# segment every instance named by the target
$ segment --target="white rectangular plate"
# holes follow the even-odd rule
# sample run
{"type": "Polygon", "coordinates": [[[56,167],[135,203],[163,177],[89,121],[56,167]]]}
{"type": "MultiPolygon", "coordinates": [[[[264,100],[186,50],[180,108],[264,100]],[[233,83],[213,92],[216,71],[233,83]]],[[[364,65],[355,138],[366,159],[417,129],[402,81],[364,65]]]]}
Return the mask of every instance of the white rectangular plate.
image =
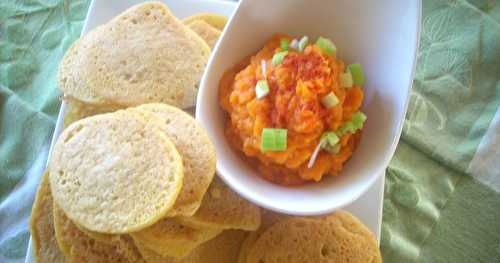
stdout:
{"type": "MultiPolygon", "coordinates": [[[[377,239],[380,239],[380,233],[382,214],[383,195],[384,183],[384,176],[380,176],[367,192],[356,201],[347,207],[346,210],[350,211],[362,221],[375,235],[377,239]]],[[[180,18],[186,17],[196,13],[205,12],[213,12],[230,17],[238,4],[234,2],[215,0],[161,0],[167,4],[174,14],[180,18]]],[[[82,32],[82,36],[95,27],[105,23],[114,17],[133,5],[143,2],[143,0],[93,0],[90,5],[82,32]]],[[[54,142],[61,132],[63,127],[63,122],[65,107],[63,102],[59,113],[50,148],[49,155],[51,153],[54,142]]],[[[25,263],[35,263],[32,251],[32,242],[30,237],[30,239],[25,263]]]]}

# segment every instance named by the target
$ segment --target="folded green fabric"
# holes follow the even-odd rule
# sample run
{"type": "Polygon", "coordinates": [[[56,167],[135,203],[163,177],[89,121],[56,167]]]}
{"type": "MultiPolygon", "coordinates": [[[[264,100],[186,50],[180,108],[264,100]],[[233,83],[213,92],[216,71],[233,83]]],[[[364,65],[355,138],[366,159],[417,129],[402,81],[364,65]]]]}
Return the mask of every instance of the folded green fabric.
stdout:
{"type": "Polygon", "coordinates": [[[36,185],[26,183],[22,176],[37,177],[44,164],[41,155],[45,156],[60,105],[60,94],[56,87],[56,76],[58,64],[67,48],[80,34],[90,0],[73,0],[69,1],[55,0],[29,0],[24,1],[2,0],[0,4],[0,198],[0,263],[24,262],[29,236],[27,224],[36,185]],[[13,189],[27,188],[16,196],[12,196],[13,189]]]}
{"type": "Polygon", "coordinates": [[[456,172],[402,141],[399,145],[386,176],[381,244],[384,262],[497,262],[500,258],[500,193],[464,174],[456,172]]]}
{"type": "Polygon", "coordinates": [[[416,75],[401,140],[396,153],[387,171],[386,182],[381,246],[385,262],[500,262],[500,194],[491,185],[483,184],[471,178],[467,172],[472,159],[488,128],[500,104],[500,2],[487,0],[481,1],[429,1],[423,1],[423,20],[416,75]]]}
{"type": "MultiPolygon", "coordinates": [[[[485,135],[494,128],[492,122],[500,104],[500,2],[495,0],[424,0],[422,30],[416,75],[400,144],[387,171],[381,245],[384,262],[500,262],[500,192],[491,184],[478,180],[470,166],[485,135]]],[[[26,221],[30,211],[13,213],[5,207],[10,195],[49,141],[60,104],[55,82],[57,66],[66,49],[79,36],[90,0],[28,0],[20,1],[9,0],[0,2],[0,246],[0,262],[23,262],[28,238],[26,221]],[[8,223],[17,220],[24,223],[15,226],[8,223]]],[[[30,207],[32,198],[11,201],[30,207]]],[[[500,177],[500,174],[491,174],[491,178],[500,177]]],[[[498,171],[485,169],[486,173],[498,171]]]]}
{"type": "Polygon", "coordinates": [[[0,202],[4,199],[26,172],[40,151],[42,146],[46,144],[52,132],[59,107],[59,92],[56,88],[55,82],[58,63],[65,51],[74,40],[79,36],[89,3],[89,0],[68,2],[56,1],[49,3],[42,1],[1,1],[0,6],[0,63],[0,112],[1,116],[0,125],[0,202]]]}

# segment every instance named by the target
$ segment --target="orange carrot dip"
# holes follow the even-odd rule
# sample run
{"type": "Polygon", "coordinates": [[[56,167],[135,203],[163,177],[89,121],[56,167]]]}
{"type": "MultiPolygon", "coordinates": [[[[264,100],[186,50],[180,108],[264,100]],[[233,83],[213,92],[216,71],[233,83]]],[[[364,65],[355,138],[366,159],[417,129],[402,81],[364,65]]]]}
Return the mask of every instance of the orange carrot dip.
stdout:
{"type": "Polygon", "coordinates": [[[282,50],[279,42],[285,39],[291,42],[293,37],[282,35],[274,35],[258,53],[228,70],[220,80],[219,92],[220,104],[230,117],[226,125],[226,136],[231,145],[238,151],[242,152],[250,161],[255,163],[262,177],[272,182],[284,185],[297,185],[312,181],[320,181],[324,175],[337,175],[352,154],[361,137],[361,129],[350,132],[338,133],[338,151],[334,153],[324,150],[319,151],[312,165],[308,164],[319,144],[323,133],[327,131],[338,131],[344,123],[348,122],[360,108],[363,100],[363,91],[359,85],[346,88],[340,86],[340,75],[347,71],[344,62],[337,58],[335,53],[328,54],[316,44],[309,44],[301,51],[290,48],[280,64],[273,64],[273,55],[282,50]],[[262,151],[261,146],[263,128],[281,128],[287,130],[286,149],[278,151],[262,151]],[[259,80],[267,80],[270,92],[262,98],[256,98],[256,85],[259,80]],[[325,107],[321,100],[331,92],[332,91],[338,100],[335,106],[325,107]]]}

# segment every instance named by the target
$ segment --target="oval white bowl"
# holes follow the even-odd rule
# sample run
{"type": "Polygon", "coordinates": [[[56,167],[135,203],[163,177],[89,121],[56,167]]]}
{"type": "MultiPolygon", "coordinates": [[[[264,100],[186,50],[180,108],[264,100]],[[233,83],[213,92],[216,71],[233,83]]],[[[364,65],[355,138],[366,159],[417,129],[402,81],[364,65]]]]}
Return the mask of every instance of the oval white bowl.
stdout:
{"type": "Polygon", "coordinates": [[[335,1],[265,0],[243,0],[230,20],[211,57],[201,82],[197,102],[196,117],[207,130],[216,147],[217,153],[217,173],[231,188],[249,200],[263,207],[283,213],[299,215],[310,215],[323,214],[345,206],[354,201],[367,190],[387,166],[395,150],[400,135],[410,93],[418,46],[421,18],[421,2],[417,0],[407,1],[394,0],[364,1],[339,0],[335,1]],[[228,117],[219,105],[218,98],[219,81],[224,72],[247,56],[255,54],[272,35],[279,32],[299,36],[306,35],[313,40],[320,36],[328,37],[337,45],[337,56],[347,63],[359,62],[364,66],[366,81],[364,87],[365,97],[362,110],[368,117],[360,144],[340,174],[334,177],[325,177],[321,182],[295,187],[287,187],[274,184],[259,177],[256,170],[231,149],[224,135],[224,127],[228,117]]]}

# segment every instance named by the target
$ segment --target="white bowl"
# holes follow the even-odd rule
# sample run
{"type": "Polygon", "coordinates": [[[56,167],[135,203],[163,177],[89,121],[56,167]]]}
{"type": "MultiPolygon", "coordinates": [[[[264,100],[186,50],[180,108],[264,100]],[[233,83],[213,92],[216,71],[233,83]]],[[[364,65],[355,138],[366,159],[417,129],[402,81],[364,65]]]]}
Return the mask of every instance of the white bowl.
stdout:
{"type": "Polygon", "coordinates": [[[335,1],[263,0],[243,0],[230,20],[211,57],[201,83],[197,102],[196,117],[207,130],[215,144],[217,152],[217,171],[220,177],[234,190],[249,200],[265,208],[284,213],[300,215],[313,215],[327,213],[347,205],[355,200],[368,189],[387,166],[394,152],[399,139],[410,93],[418,46],[421,16],[421,2],[417,0],[406,1],[394,0],[362,1],[340,0],[335,1]],[[362,110],[368,117],[360,144],[339,175],[335,177],[326,177],[320,182],[297,187],[286,187],[271,183],[258,176],[258,172],[231,149],[224,135],[227,114],[219,107],[218,96],[219,80],[225,71],[247,56],[255,54],[273,34],[280,32],[298,36],[307,35],[313,40],[320,36],[328,37],[337,45],[337,55],[347,63],[359,62],[364,66],[366,81],[364,87],[365,97],[362,110]]]}

